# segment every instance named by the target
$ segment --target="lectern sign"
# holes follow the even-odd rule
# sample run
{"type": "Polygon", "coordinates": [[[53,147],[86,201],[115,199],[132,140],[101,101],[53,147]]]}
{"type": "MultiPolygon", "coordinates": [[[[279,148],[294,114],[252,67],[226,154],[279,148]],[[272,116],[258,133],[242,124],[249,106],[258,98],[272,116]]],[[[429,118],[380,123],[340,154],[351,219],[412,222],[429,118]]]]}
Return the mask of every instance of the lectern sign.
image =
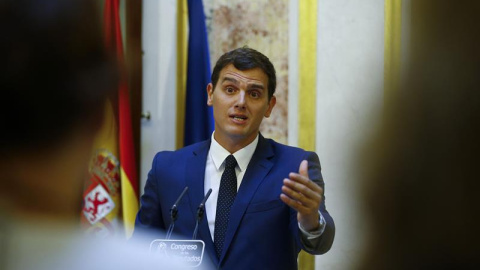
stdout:
{"type": "Polygon", "coordinates": [[[174,261],[179,261],[187,265],[192,267],[196,267],[200,265],[202,261],[203,257],[204,249],[204,242],[201,240],[169,240],[157,239],[152,241],[150,245],[150,252],[155,256],[164,257],[169,260],[174,261]]]}

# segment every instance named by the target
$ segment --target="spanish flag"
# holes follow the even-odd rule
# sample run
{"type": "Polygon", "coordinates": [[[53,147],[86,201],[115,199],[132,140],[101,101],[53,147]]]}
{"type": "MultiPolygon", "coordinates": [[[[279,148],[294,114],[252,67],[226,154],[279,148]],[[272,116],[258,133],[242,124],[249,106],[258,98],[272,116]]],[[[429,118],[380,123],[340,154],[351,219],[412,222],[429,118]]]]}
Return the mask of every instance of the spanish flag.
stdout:
{"type": "Polygon", "coordinates": [[[124,58],[119,13],[119,0],[105,0],[104,13],[104,31],[106,48],[116,55],[120,73],[118,85],[118,91],[115,96],[110,97],[105,106],[105,118],[104,125],[97,138],[89,168],[89,176],[86,182],[83,196],[82,225],[86,232],[101,237],[106,237],[115,235],[124,234],[127,238],[131,236],[134,226],[135,216],[138,210],[138,187],[132,129],[128,84],[124,58]]]}

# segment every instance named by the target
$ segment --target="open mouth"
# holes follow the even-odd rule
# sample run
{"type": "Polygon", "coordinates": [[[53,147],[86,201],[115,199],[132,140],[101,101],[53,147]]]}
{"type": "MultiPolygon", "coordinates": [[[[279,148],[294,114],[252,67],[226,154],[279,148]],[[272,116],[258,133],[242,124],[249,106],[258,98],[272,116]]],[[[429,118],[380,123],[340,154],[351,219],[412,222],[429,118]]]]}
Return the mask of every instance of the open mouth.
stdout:
{"type": "Polygon", "coordinates": [[[233,115],[229,117],[236,121],[240,121],[242,122],[247,120],[247,117],[246,116],[238,115],[233,115]]]}

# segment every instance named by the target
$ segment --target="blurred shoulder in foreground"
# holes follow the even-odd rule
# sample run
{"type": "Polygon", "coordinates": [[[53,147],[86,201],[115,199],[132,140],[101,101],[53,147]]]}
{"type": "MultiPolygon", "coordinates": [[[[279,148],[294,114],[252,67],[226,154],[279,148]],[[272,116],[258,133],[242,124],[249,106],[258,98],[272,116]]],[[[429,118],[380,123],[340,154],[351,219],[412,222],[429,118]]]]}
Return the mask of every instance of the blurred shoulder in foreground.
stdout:
{"type": "Polygon", "coordinates": [[[359,269],[477,269],[480,265],[478,242],[479,238],[478,227],[479,213],[477,205],[480,184],[478,172],[480,127],[480,29],[478,22],[480,4],[476,1],[412,1],[410,53],[406,77],[398,93],[391,93],[386,99],[383,121],[376,134],[365,147],[360,168],[365,168],[363,176],[363,194],[366,201],[365,212],[371,224],[370,243],[359,269]]]}

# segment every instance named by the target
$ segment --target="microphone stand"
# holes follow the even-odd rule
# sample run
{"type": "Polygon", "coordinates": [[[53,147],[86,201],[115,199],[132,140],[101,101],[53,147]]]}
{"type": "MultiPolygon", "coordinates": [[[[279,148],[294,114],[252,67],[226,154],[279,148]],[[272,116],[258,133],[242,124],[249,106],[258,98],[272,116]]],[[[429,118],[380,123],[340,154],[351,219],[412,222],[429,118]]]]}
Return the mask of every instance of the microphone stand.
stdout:
{"type": "Polygon", "coordinates": [[[167,231],[166,238],[167,240],[170,239],[172,233],[174,228],[174,224],[178,217],[178,211],[177,206],[181,199],[184,195],[188,189],[186,186],[174,204],[170,210],[171,222],[167,231]]]}

